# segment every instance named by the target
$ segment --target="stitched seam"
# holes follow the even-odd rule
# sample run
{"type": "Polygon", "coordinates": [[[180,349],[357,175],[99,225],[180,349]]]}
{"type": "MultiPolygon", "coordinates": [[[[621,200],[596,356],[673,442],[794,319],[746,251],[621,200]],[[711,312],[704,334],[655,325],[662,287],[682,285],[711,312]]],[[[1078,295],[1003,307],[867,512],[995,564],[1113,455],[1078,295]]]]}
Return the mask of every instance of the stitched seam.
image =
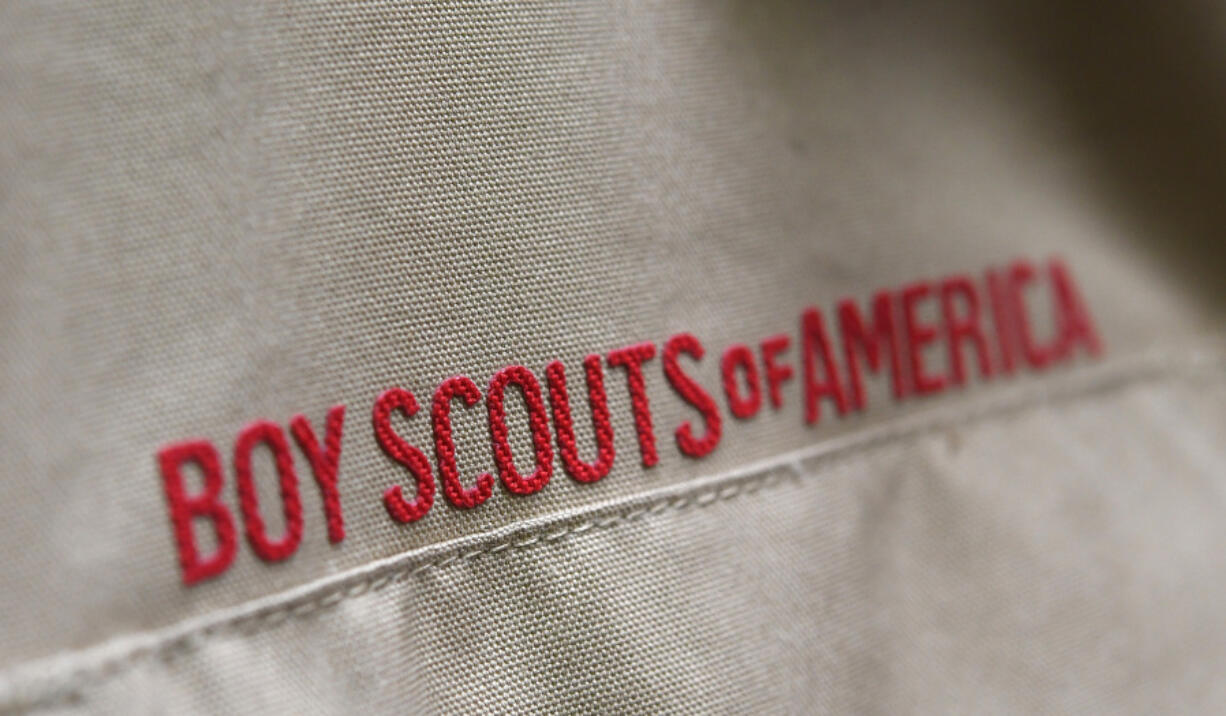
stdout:
{"type": "MultiPolygon", "coordinates": [[[[356,574],[327,578],[337,584],[309,584],[292,591],[305,593],[213,623],[183,629],[183,633],[134,647],[99,664],[83,665],[40,678],[15,679],[0,685],[0,706],[36,709],[80,701],[83,690],[118,675],[153,656],[170,663],[210,638],[232,631],[251,636],[296,618],[304,618],[345,601],[409,579],[432,569],[442,569],[459,562],[559,541],[597,529],[610,529],[672,510],[679,513],[756,493],[788,481],[814,476],[816,471],[800,466],[803,460],[817,461],[822,466],[836,465],[898,443],[973,422],[1010,417],[1032,409],[1093,394],[1110,392],[1150,381],[1160,381],[1194,374],[1197,369],[1226,362],[1226,354],[1192,352],[1181,358],[1160,354],[1120,360],[1114,365],[1101,365],[1064,376],[1071,384],[1012,386],[1021,394],[995,395],[977,405],[959,406],[957,415],[947,415],[949,406],[934,407],[935,417],[924,413],[899,418],[896,422],[838,437],[712,478],[700,479],[659,492],[677,492],[663,497],[651,494],[628,498],[613,512],[609,506],[584,508],[583,512],[594,516],[578,523],[574,516],[557,516],[541,528],[514,529],[500,540],[487,535],[470,538],[493,544],[452,547],[443,544],[442,555],[424,561],[418,557],[431,546],[391,558],[390,562],[369,567],[356,574]]],[[[88,650],[105,648],[106,641],[88,650]]]]}

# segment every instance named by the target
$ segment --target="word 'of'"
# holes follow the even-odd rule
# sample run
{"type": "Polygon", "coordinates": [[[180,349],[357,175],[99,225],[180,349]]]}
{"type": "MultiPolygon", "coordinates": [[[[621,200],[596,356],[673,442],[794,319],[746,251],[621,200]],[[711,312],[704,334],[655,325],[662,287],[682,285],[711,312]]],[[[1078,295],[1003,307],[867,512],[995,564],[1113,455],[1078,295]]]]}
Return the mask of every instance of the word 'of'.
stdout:
{"type": "MultiPolygon", "coordinates": [[[[1041,272],[1025,260],[987,271],[981,283],[961,274],[875,293],[866,310],[849,298],[837,302],[832,330],[817,307],[801,311],[798,336],[801,356],[799,372],[782,357],[793,344],[790,334],[768,336],[756,345],[733,344],[720,357],[723,397],[727,412],[739,421],[755,417],[767,400],[774,411],[783,407],[783,386],[796,378],[802,393],[805,423],[816,426],[825,400],[840,416],[867,407],[863,373],[887,371],[895,400],[933,394],[966,383],[971,366],[983,380],[1014,373],[1020,365],[1038,371],[1071,358],[1079,348],[1094,357],[1102,353],[1102,343],[1067,267],[1056,258],[1041,272]],[[1041,342],[1031,327],[1028,291],[1046,283],[1053,312],[1053,334],[1041,342]],[[943,342],[947,357],[943,372],[926,364],[926,347],[943,342]]],[[[658,346],[650,341],[586,357],[582,365],[595,441],[595,460],[585,461],[576,442],[566,370],[559,360],[546,365],[544,387],[532,370],[516,364],[497,371],[484,391],[467,376],[450,377],[437,387],[429,404],[435,462],[392,430],[391,415],[397,411],[410,418],[420,410],[417,398],[408,390],[393,387],[377,397],[372,412],[374,437],[387,456],[402,466],[412,481],[411,491],[394,484],[382,494],[390,518],[404,524],[422,519],[435,504],[436,475],[447,501],[457,508],[476,509],[493,495],[496,479],[483,473],[466,486],[458,471],[450,414],[456,400],[468,408],[485,399],[494,465],[505,489],[514,495],[529,496],[545,488],[555,471],[555,450],[566,473],[577,482],[594,483],[609,473],[616,457],[605,384],[605,367],[621,372],[628,392],[641,463],[647,469],[658,463],[656,431],[644,377],[645,366],[658,358],[668,385],[696,412],[699,420],[682,422],[673,432],[678,451],[691,458],[702,458],[717,448],[724,430],[724,414],[714,394],[684,370],[682,361],[701,361],[707,351],[695,335],[679,333],[658,346]],[[534,455],[532,472],[524,474],[517,469],[508,438],[506,392],[512,386],[520,392],[528,418],[534,455]]],[[[238,551],[235,519],[221,497],[224,481],[218,449],[207,439],[168,444],[157,453],[184,582],[189,585],[226,571],[238,551]],[[199,554],[193,530],[197,519],[212,523],[217,544],[209,556],[199,554]],[[181,470],[191,463],[203,474],[202,490],[188,495],[181,470]]],[[[287,434],[278,423],[261,419],[243,428],[235,439],[232,464],[239,508],[249,546],[262,561],[275,562],[289,558],[301,544],[304,522],[297,474],[287,434]],[[263,521],[252,470],[253,452],[262,445],[271,455],[277,475],[285,528],[281,536],[269,536],[263,521]]],[[[337,482],[346,407],[337,404],[326,415],[322,439],[302,414],[289,420],[289,434],[306,459],[322,496],[328,539],[338,544],[346,533],[337,482]]]]}

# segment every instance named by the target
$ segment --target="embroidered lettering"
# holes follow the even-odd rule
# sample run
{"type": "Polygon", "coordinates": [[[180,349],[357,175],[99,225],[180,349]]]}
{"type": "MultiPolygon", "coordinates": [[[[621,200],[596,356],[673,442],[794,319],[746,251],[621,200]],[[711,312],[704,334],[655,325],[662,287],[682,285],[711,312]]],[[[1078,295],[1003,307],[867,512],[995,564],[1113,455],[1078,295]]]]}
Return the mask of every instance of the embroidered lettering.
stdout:
{"type": "Polygon", "coordinates": [[[409,391],[398,388],[393,388],[384,392],[377,398],[372,411],[372,423],[377,443],[386,454],[409,471],[415,482],[415,495],[413,500],[406,500],[401,485],[392,485],[383,493],[383,502],[391,517],[399,523],[408,523],[421,519],[432,508],[435,491],[435,485],[428,460],[421,450],[408,444],[392,428],[390,421],[392,410],[400,410],[407,418],[415,415],[419,409],[416,399],[409,391]]]}
{"type": "Polygon", "coordinates": [[[498,372],[491,381],[487,394],[489,423],[495,459],[502,482],[507,489],[516,495],[530,495],[544,488],[552,474],[553,453],[547,415],[538,381],[530,371],[521,366],[511,366],[498,372]],[[510,384],[520,387],[527,408],[535,456],[535,470],[530,476],[524,477],[518,472],[514,464],[508,437],[504,399],[505,388],[510,384]]]}
{"type": "Polygon", "coordinates": [[[924,349],[938,337],[938,330],[933,324],[923,322],[918,314],[920,302],[930,296],[932,290],[927,282],[918,282],[904,288],[901,293],[904,325],[911,373],[911,386],[918,394],[927,394],[941,391],[947,385],[944,376],[934,376],[927,371],[924,361],[924,349]]]}
{"type": "Polygon", "coordinates": [[[255,421],[238,434],[234,452],[234,461],[239,499],[249,544],[261,559],[272,562],[285,560],[295,552],[301,540],[303,528],[303,518],[296,474],[286,437],[278,424],[268,421],[255,421]],[[267,535],[261,513],[251,465],[253,450],[260,445],[265,445],[272,455],[277,475],[285,523],[285,532],[280,539],[270,539],[267,535]]]}
{"type": "Polygon", "coordinates": [[[722,431],[721,419],[715,402],[707,391],[681,369],[678,358],[683,353],[698,361],[706,354],[702,345],[692,334],[682,333],[670,338],[665,345],[662,361],[665,375],[671,387],[687,402],[702,414],[705,425],[705,431],[702,438],[695,438],[689,421],[683,422],[674,433],[678,447],[683,454],[695,458],[700,458],[711,452],[719,442],[722,431]]]}
{"type": "Polygon", "coordinates": [[[307,456],[322,497],[329,541],[335,543],[342,541],[345,535],[343,517],[337,483],[337,474],[340,454],[344,413],[344,405],[338,405],[329,410],[325,423],[325,448],[321,451],[308,419],[303,415],[295,415],[290,422],[291,432],[303,453],[307,456]]]}
{"type": "Polygon", "coordinates": [[[1038,369],[1046,368],[1054,356],[1050,348],[1036,343],[1030,324],[1024,291],[1035,279],[1035,272],[1032,265],[1025,261],[1017,261],[1010,267],[1009,278],[1009,303],[1011,315],[1022,350],[1023,356],[1031,367],[1038,369]]]}
{"type": "MultiPolygon", "coordinates": [[[[829,401],[838,416],[868,409],[867,372],[888,383],[894,401],[919,399],[976,381],[986,382],[1024,370],[1038,372],[1083,356],[1097,359],[1104,349],[1087,304],[1065,262],[1054,257],[1039,270],[1023,259],[986,270],[980,280],[960,274],[875,292],[866,305],[843,297],[834,306],[835,333],[828,332],[825,314],[815,305],[801,310],[796,333],[746,337],[724,349],[717,367],[729,414],[743,421],[758,415],[766,398],[775,412],[785,410],[787,390],[798,391],[804,426],[819,427],[823,401],[829,401]],[[1038,304],[1052,309],[1042,340],[1033,332],[1031,319],[1038,304]],[[786,355],[796,339],[798,371],[786,355]]],[[[484,398],[494,468],[512,500],[545,490],[553,473],[555,443],[562,468],[578,484],[594,484],[609,475],[617,458],[603,365],[624,371],[641,466],[648,469],[660,462],[644,365],[656,358],[656,343],[645,342],[585,357],[582,363],[595,448],[591,463],[580,457],[566,372],[561,360],[551,360],[543,369],[549,405],[531,368],[516,364],[494,373],[484,394],[474,381],[462,375],[444,379],[434,390],[429,411],[435,466],[447,502],[459,509],[475,509],[492,497],[496,479],[491,472],[479,474],[467,488],[459,476],[451,410],[456,402],[471,410],[484,398]],[[533,471],[525,476],[516,466],[508,434],[506,391],[511,386],[519,391],[531,435],[533,471]]],[[[235,518],[224,499],[225,478],[218,450],[207,439],[170,443],[156,452],[183,583],[189,586],[225,572],[239,552],[235,518]],[[211,526],[216,545],[207,556],[199,553],[195,529],[211,526]],[[183,472],[199,473],[203,479],[199,490],[188,490],[183,472]]],[[[280,424],[258,419],[239,431],[233,443],[233,475],[248,544],[259,559],[272,563],[289,559],[303,540],[305,524],[292,448],[280,424]],[[281,536],[267,535],[251,466],[258,447],[272,459],[285,526],[281,536]]],[[[377,396],[371,412],[375,441],[390,460],[408,471],[412,485],[389,485],[381,496],[391,520],[405,525],[424,519],[433,507],[436,485],[429,456],[396,433],[391,423],[394,412],[412,420],[420,407],[410,391],[392,387],[377,396]]],[[[683,332],[666,339],[661,350],[661,365],[668,387],[702,420],[685,419],[673,430],[678,453],[700,460],[717,448],[726,427],[716,397],[695,377],[707,350],[697,336],[683,332]]],[[[309,464],[322,499],[327,539],[336,545],[346,537],[340,486],[345,406],[335,404],[324,417],[322,438],[304,415],[294,415],[287,424],[294,443],[309,464]]]]}
{"type": "Polygon", "coordinates": [[[950,369],[950,381],[955,385],[963,385],[966,379],[962,345],[966,340],[970,341],[977,357],[980,374],[983,378],[990,378],[992,369],[988,353],[988,345],[980,327],[978,294],[971,280],[963,275],[946,278],[941,284],[940,294],[942,314],[947,338],[950,369]]]}
{"type": "Polygon", "coordinates": [[[231,564],[237,552],[237,541],[233,516],[219,498],[224,482],[216,448],[210,442],[201,440],[171,444],[159,451],[158,457],[178,550],[183,582],[190,585],[221,573],[231,564]],[[216,552],[203,560],[198,553],[193,528],[193,520],[199,517],[207,518],[212,524],[217,542],[216,552]],[[203,489],[199,494],[189,497],[183,484],[182,465],[193,462],[203,473],[203,489]]]}
{"type": "Polygon", "coordinates": [[[762,358],[770,402],[773,409],[777,410],[781,408],[783,403],[782,394],[782,387],[784,383],[791,380],[793,376],[793,370],[791,365],[777,362],[777,357],[789,348],[791,340],[785,333],[765,338],[760,345],[762,358]]]}
{"type": "Polygon", "coordinates": [[[1057,346],[1055,353],[1057,358],[1067,358],[1078,344],[1082,344],[1090,355],[1096,357],[1102,353],[1101,342],[1090,318],[1088,309],[1076,288],[1067,268],[1060,259],[1053,259],[1049,264],[1049,271],[1054,289],[1058,329],[1057,346]]]}
{"type": "Polygon", "coordinates": [[[450,417],[450,408],[453,397],[458,395],[469,408],[481,400],[480,391],[472,380],[462,375],[445,380],[435,392],[432,409],[433,432],[438,470],[447,499],[456,507],[470,509],[478,506],[486,501],[493,492],[494,478],[487,472],[478,477],[473,488],[464,488],[459,479],[455,448],[450,417]]]}
{"type": "Polygon", "coordinates": [[[838,305],[839,328],[852,392],[851,402],[857,410],[865,408],[865,391],[859,361],[856,356],[861,353],[865,356],[869,371],[877,372],[881,369],[882,351],[887,352],[890,360],[893,394],[896,399],[903,399],[907,391],[895,325],[893,293],[886,291],[876,293],[872,301],[872,323],[867,327],[855,302],[851,299],[842,299],[838,305]]]}
{"type": "Polygon", "coordinates": [[[1011,308],[1007,281],[997,270],[991,269],[985,274],[995,327],[1000,370],[1007,375],[1011,375],[1015,372],[1017,334],[1016,325],[1011,308]]]}
{"type": "Polygon", "coordinates": [[[731,413],[737,418],[748,419],[757,413],[761,404],[761,387],[752,351],[745,344],[734,344],[725,351],[721,361],[721,370],[724,389],[731,413]],[[749,392],[748,398],[741,396],[736,375],[738,368],[744,373],[746,386],[749,392]]]}
{"type": "Polygon", "coordinates": [[[816,424],[820,419],[820,399],[828,396],[833,398],[839,415],[848,412],[849,405],[839,377],[821,315],[816,308],[808,308],[802,315],[802,337],[805,398],[805,422],[811,424],[816,424]],[[819,361],[821,374],[819,378],[819,361]]]}
{"type": "Polygon", "coordinates": [[[642,463],[643,467],[652,467],[658,462],[652,417],[645,386],[642,364],[654,357],[656,349],[654,343],[643,343],[613,351],[608,354],[607,359],[609,366],[625,368],[633,416],[640,449],[642,463]]]}
{"type": "Polygon", "coordinates": [[[615,455],[613,440],[613,433],[603,380],[602,358],[598,355],[589,355],[584,359],[584,364],[593,428],[597,445],[597,460],[593,463],[585,463],[579,458],[568,397],[564,367],[560,361],[555,361],[547,367],[546,374],[559,450],[564,468],[570,476],[578,482],[591,483],[603,478],[611,469],[615,455]]]}

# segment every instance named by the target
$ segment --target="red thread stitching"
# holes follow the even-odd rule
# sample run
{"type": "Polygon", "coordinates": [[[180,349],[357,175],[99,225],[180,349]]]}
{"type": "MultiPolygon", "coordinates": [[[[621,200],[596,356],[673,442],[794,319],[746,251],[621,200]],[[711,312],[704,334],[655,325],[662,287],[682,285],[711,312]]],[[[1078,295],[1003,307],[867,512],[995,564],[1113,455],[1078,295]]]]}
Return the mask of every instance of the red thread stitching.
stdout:
{"type": "Polygon", "coordinates": [[[727,349],[721,359],[721,370],[724,389],[731,414],[740,419],[747,419],[756,414],[760,407],[762,397],[758,373],[752,350],[744,344],[734,344],[727,349]],[[736,369],[742,367],[750,394],[747,399],[740,395],[736,377],[736,369]]]}
{"type": "Polygon", "coordinates": [[[600,355],[590,355],[583,359],[593,426],[597,447],[597,459],[595,463],[585,463],[579,459],[566,383],[564,365],[558,360],[547,365],[546,374],[558,446],[564,468],[571,477],[577,481],[587,483],[595,482],[607,475],[611,468],[615,455],[613,433],[603,380],[602,362],[600,355]]]}
{"type": "Polygon", "coordinates": [[[906,396],[907,388],[903,372],[894,313],[893,293],[881,290],[872,297],[872,324],[868,328],[856,303],[850,299],[839,300],[837,309],[839,320],[840,333],[852,391],[852,403],[858,409],[863,409],[867,401],[860,367],[856,355],[856,346],[860,346],[867,360],[869,370],[875,373],[881,369],[881,342],[885,342],[890,357],[892,390],[895,398],[900,400],[906,396]]]}
{"type": "MultiPolygon", "coordinates": [[[[964,341],[972,341],[982,377],[1012,373],[1021,362],[1037,370],[1071,358],[1078,348],[1095,357],[1104,350],[1086,303],[1063,261],[1056,256],[1047,262],[1055,329],[1047,342],[1035,342],[1026,293],[1039,278],[1033,265],[1021,259],[1000,270],[989,269],[982,285],[961,274],[873,294],[871,323],[849,298],[838,302],[839,331],[850,379],[851,399],[847,395],[821,313],[815,308],[804,309],[801,319],[806,423],[819,422],[821,398],[831,397],[840,415],[865,403],[860,357],[872,372],[881,372],[883,343],[890,354],[894,397],[936,392],[966,381],[964,341]],[[947,339],[948,373],[926,374],[923,349],[939,337],[947,339]],[[919,306],[935,294],[940,321],[924,321],[919,306]],[[994,336],[987,335],[984,300],[990,305],[994,336]]],[[[588,355],[584,362],[597,456],[591,464],[579,459],[563,364],[556,360],[545,368],[552,412],[546,410],[537,378],[521,365],[499,371],[489,383],[487,408],[494,458],[509,492],[526,495],[543,489],[552,475],[553,449],[549,433],[549,416],[554,416],[564,468],[579,482],[595,482],[611,472],[615,448],[600,355],[588,355]],[[507,434],[504,390],[509,383],[520,387],[531,428],[536,468],[527,478],[516,471],[507,434]]],[[[185,584],[223,573],[237,555],[235,516],[219,498],[225,482],[216,448],[205,440],[167,445],[157,454],[185,584]],[[203,560],[198,552],[193,527],[198,516],[210,519],[217,534],[217,550],[203,560]],[[201,494],[187,496],[181,469],[185,462],[195,462],[205,475],[201,494]]],[[[247,538],[256,554],[266,562],[287,559],[299,547],[304,526],[294,459],[280,425],[259,420],[240,431],[234,447],[236,485],[247,538]],[[251,468],[252,451],[265,443],[274,461],[286,524],[284,536],[274,542],[266,533],[251,468]]],[[[417,495],[410,503],[397,485],[384,492],[384,504],[393,518],[403,523],[418,520],[431,509],[436,484],[424,452],[404,442],[390,427],[393,409],[413,417],[419,406],[409,392],[393,388],[378,397],[371,417],[380,448],[415,475],[417,495]]],[[[722,415],[714,397],[679,366],[681,353],[700,361],[706,350],[693,335],[681,332],[663,345],[663,375],[680,397],[704,417],[705,431],[696,437],[692,420],[683,421],[674,432],[681,453],[699,458],[714,450],[722,436],[722,415]]],[[[492,495],[494,476],[481,474],[470,489],[459,482],[450,414],[451,401],[457,394],[472,408],[483,394],[467,377],[454,377],[439,385],[432,402],[433,441],[446,496],[457,508],[477,507],[492,495]]],[[[323,446],[304,414],[292,416],[288,429],[309,461],[321,493],[330,542],[341,542],[346,534],[337,482],[345,407],[337,404],[326,415],[323,446]]],[[[654,358],[657,346],[647,342],[608,352],[608,366],[624,368],[643,467],[659,462],[642,364],[654,358]]],[[[762,408],[763,391],[754,354],[748,346],[735,343],[722,356],[720,370],[730,412],[737,418],[750,418],[762,408]],[[736,374],[738,369],[745,373],[744,395],[736,374]]],[[[760,345],[769,399],[776,410],[783,405],[782,385],[795,376],[793,366],[776,360],[790,346],[790,336],[778,335],[765,338],[760,345]]]]}
{"type": "Polygon", "coordinates": [[[1015,372],[1015,359],[1017,336],[1016,327],[1011,313],[1007,279],[994,270],[988,269],[986,276],[997,340],[997,345],[1001,371],[1008,376],[1015,372]]]}
{"type": "Polygon", "coordinates": [[[931,286],[925,282],[917,282],[904,287],[901,292],[904,325],[911,370],[911,384],[915,392],[921,395],[938,392],[944,389],[946,382],[944,376],[932,376],[925,371],[923,348],[937,338],[938,330],[933,325],[922,322],[917,312],[919,302],[931,295],[931,286]]]}
{"type": "Polygon", "coordinates": [[[647,342],[611,351],[607,356],[607,363],[613,367],[622,367],[626,369],[627,382],[643,467],[652,467],[658,462],[652,418],[641,365],[655,356],[656,349],[653,343],[647,342]]]}
{"type": "Polygon", "coordinates": [[[300,414],[292,417],[290,423],[291,432],[300,448],[308,458],[321,493],[329,539],[330,543],[339,543],[345,538],[345,531],[337,480],[345,406],[336,404],[327,414],[325,424],[325,448],[321,451],[312,428],[307,418],[300,414]]]}
{"type": "Polygon", "coordinates": [[[1060,258],[1053,258],[1049,263],[1049,273],[1053,284],[1058,314],[1059,357],[1063,358],[1068,356],[1077,342],[1083,342],[1091,356],[1096,357],[1100,356],[1103,350],[1101,340],[1095,328],[1084,300],[1079,293],[1067,267],[1060,258]]]}
{"type": "Polygon", "coordinates": [[[492,377],[487,393],[487,405],[494,456],[502,482],[510,492],[519,495],[530,495],[544,488],[548,483],[552,474],[552,463],[553,457],[548,419],[539,384],[534,374],[525,367],[516,365],[505,368],[492,377]],[[519,386],[527,409],[535,456],[535,471],[529,476],[524,478],[516,469],[508,439],[504,398],[505,389],[508,384],[519,386]]]}
{"type": "Polygon", "coordinates": [[[1042,370],[1055,358],[1051,348],[1036,344],[1030,325],[1023,292],[1026,285],[1034,281],[1035,271],[1032,265],[1023,259],[1011,264],[1008,278],[1009,288],[1009,295],[1012,312],[1015,317],[1015,329],[1020,340],[1023,356],[1029,366],[1042,370]]]}
{"type": "MultiPolygon", "coordinates": [[[[46,709],[65,704],[80,706],[89,702],[90,695],[81,691],[113,685],[133,670],[174,660],[177,656],[229,636],[249,639],[293,620],[312,619],[325,610],[351,599],[379,593],[388,586],[416,577],[438,579],[440,571],[491,557],[558,544],[585,534],[641,524],[645,518],[666,512],[681,513],[744,498],[784,485],[797,485],[794,479],[781,477],[778,462],[759,466],[722,477],[714,483],[700,483],[682,491],[647,501],[628,499],[614,506],[584,508],[581,515],[557,515],[504,536],[485,536],[478,541],[430,555],[407,553],[373,569],[356,569],[341,578],[313,584],[306,589],[283,593],[258,609],[246,609],[237,614],[221,615],[138,644],[110,644],[111,652],[67,670],[51,670],[44,683],[23,681],[33,688],[14,697],[18,708],[46,709]]],[[[1092,392],[1124,389],[1140,384],[1204,374],[1207,357],[1213,367],[1224,365],[1221,353],[1155,356],[1104,371],[1094,371],[1054,391],[1023,392],[1010,399],[989,401],[952,417],[938,413],[911,425],[886,424],[887,429],[856,434],[838,446],[817,445],[804,449],[801,458],[831,464],[848,456],[869,455],[926,435],[941,435],[964,425],[996,420],[1066,402],[1092,392]]],[[[801,470],[804,482],[824,474],[821,470],[801,470]]],[[[797,457],[789,459],[795,469],[797,457]]]]}
{"type": "Polygon", "coordinates": [[[956,385],[964,385],[966,378],[961,343],[967,339],[971,340],[977,355],[980,374],[983,378],[991,378],[992,372],[987,341],[980,327],[980,313],[978,293],[971,279],[965,276],[951,276],[942,281],[940,289],[941,309],[947,337],[951,380],[956,385]],[[955,299],[960,297],[966,310],[965,315],[958,315],[955,305],[955,299]]]}
{"type": "Polygon", "coordinates": [[[457,376],[444,381],[435,392],[432,408],[432,420],[436,455],[439,472],[447,499],[457,507],[467,509],[477,507],[488,499],[493,492],[494,478],[490,473],[482,473],[477,479],[473,488],[464,488],[459,479],[450,415],[450,404],[454,396],[459,396],[469,408],[475,405],[481,398],[480,390],[472,380],[464,376],[457,376]]]}
{"type": "Polygon", "coordinates": [[[157,454],[171,516],[183,581],[187,586],[222,573],[232,563],[237,551],[237,538],[233,518],[229,510],[218,499],[223,486],[223,478],[216,448],[206,440],[175,443],[162,448],[157,454]],[[202,561],[197,550],[191,521],[198,516],[207,516],[212,520],[218,547],[213,555],[202,561]],[[190,498],[186,494],[180,467],[186,462],[197,462],[203,473],[203,492],[190,498]]]}
{"type": "Polygon", "coordinates": [[[824,327],[824,322],[821,315],[816,308],[807,308],[802,315],[802,326],[803,366],[805,382],[805,419],[807,424],[816,424],[820,419],[820,398],[828,395],[833,397],[839,414],[845,414],[849,408],[848,401],[840,381],[836,364],[833,359],[828,337],[824,327]],[[817,359],[819,354],[825,369],[825,380],[819,382],[817,378],[817,359]]]}
{"type": "Polygon", "coordinates": [[[432,507],[435,493],[435,485],[428,460],[422,451],[403,440],[391,427],[390,416],[392,410],[401,410],[407,418],[415,415],[419,409],[416,399],[408,390],[393,388],[384,392],[377,398],[372,411],[372,421],[377,441],[383,451],[394,460],[407,468],[414,478],[416,485],[416,497],[411,501],[405,500],[401,485],[392,485],[383,494],[384,505],[391,517],[398,522],[407,523],[419,520],[427,514],[432,507]]]}
{"type": "Polygon", "coordinates": [[[791,366],[787,364],[776,364],[775,358],[790,347],[790,337],[785,334],[778,334],[767,338],[761,342],[761,350],[765,376],[771,405],[777,411],[782,405],[782,396],[781,387],[784,382],[791,380],[794,374],[791,366]]]}
{"type": "Polygon", "coordinates": [[[280,426],[270,421],[262,420],[251,423],[239,433],[235,446],[234,461],[238,493],[248,541],[259,558],[271,562],[281,561],[291,556],[296,550],[301,540],[303,528],[303,518],[297,478],[288,444],[280,426]],[[263,442],[271,451],[277,472],[285,522],[285,533],[280,540],[272,540],[267,536],[260,511],[258,497],[251,468],[252,450],[263,442]]]}
{"type": "Polygon", "coordinates": [[[672,337],[666,342],[662,357],[663,368],[666,378],[675,391],[702,414],[705,424],[705,432],[703,438],[695,438],[690,421],[683,422],[675,431],[675,439],[681,452],[693,458],[700,458],[710,453],[717,445],[722,435],[722,422],[715,402],[707,391],[683,371],[678,362],[679,354],[684,353],[699,361],[706,353],[700,341],[689,333],[682,333],[672,337]]]}

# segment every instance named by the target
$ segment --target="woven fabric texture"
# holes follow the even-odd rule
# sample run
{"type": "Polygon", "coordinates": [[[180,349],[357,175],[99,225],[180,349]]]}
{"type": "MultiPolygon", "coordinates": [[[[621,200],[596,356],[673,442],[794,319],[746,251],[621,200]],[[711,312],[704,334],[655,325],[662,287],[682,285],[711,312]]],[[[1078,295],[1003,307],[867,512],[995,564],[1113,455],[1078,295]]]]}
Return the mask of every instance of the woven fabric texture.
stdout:
{"type": "MultiPolygon", "coordinates": [[[[1225,62],[1213,9],[1179,2],[1160,16],[1112,7],[1084,16],[1059,4],[797,2],[143,2],[7,3],[0,11],[0,481],[0,704],[91,710],[528,710],[907,711],[1221,707],[1222,622],[1212,607],[1226,582],[1217,561],[1226,425],[1220,381],[1173,373],[952,430],[914,437],[833,463],[795,466],[775,486],[698,510],[672,510],[535,549],[453,564],[253,633],[226,628],[184,649],[131,646],[400,558],[638,500],[936,412],[956,415],[999,391],[1040,392],[1071,373],[1092,375],[1158,350],[1179,357],[1221,335],[1220,249],[1223,109],[1213,90],[1225,62]],[[718,395],[722,350],[782,333],[794,337],[786,359],[798,371],[800,311],[906,283],[1059,254],[1073,271],[1108,350],[1103,359],[897,405],[884,378],[870,379],[865,412],[806,425],[798,378],[749,421],[724,413],[720,443],[699,460],[677,450],[673,429],[702,417],[670,388],[660,364],[665,339],[689,331],[708,352],[685,370],[718,395]],[[646,373],[660,462],[644,468],[622,368],[604,370],[617,460],[605,478],[585,485],[566,477],[555,445],[551,483],[529,497],[497,487],[479,508],[454,509],[439,484],[430,513],[405,524],[389,518],[383,492],[413,478],[376,443],[370,407],[390,387],[409,389],[423,408],[411,419],[392,413],[394,430],[434,460],[429,399],[442,380],[464,374],[484,391],[496,370],[523,364],[545,385],[547,364],[564,361],[581,460],[597,459],[582,359],[649,340],[658,347],[646,373]],[[300,546],[285,562],[261,562],[244,540],[225,574],[184,587],[156,457],[161,446],[190,437],[213,440],[226,467],[225,498],[238,518],[231,451],[244,425],[305,414],[321,442],[329,408],[347,406],[338,481],[346,538],[331,543],[309,463],[296,452],[304,525],[300,546]]],[[[497,472],[483,402],[469,410],[457,398],[451,411],[460,477],[497,472]]],[[[532,474],[533,441],[517,387],[507,389],[507,438],[521,475],[532,474]]],[[[269,536],[285,529],[271,460],[252,465],[269,536]]]]}

